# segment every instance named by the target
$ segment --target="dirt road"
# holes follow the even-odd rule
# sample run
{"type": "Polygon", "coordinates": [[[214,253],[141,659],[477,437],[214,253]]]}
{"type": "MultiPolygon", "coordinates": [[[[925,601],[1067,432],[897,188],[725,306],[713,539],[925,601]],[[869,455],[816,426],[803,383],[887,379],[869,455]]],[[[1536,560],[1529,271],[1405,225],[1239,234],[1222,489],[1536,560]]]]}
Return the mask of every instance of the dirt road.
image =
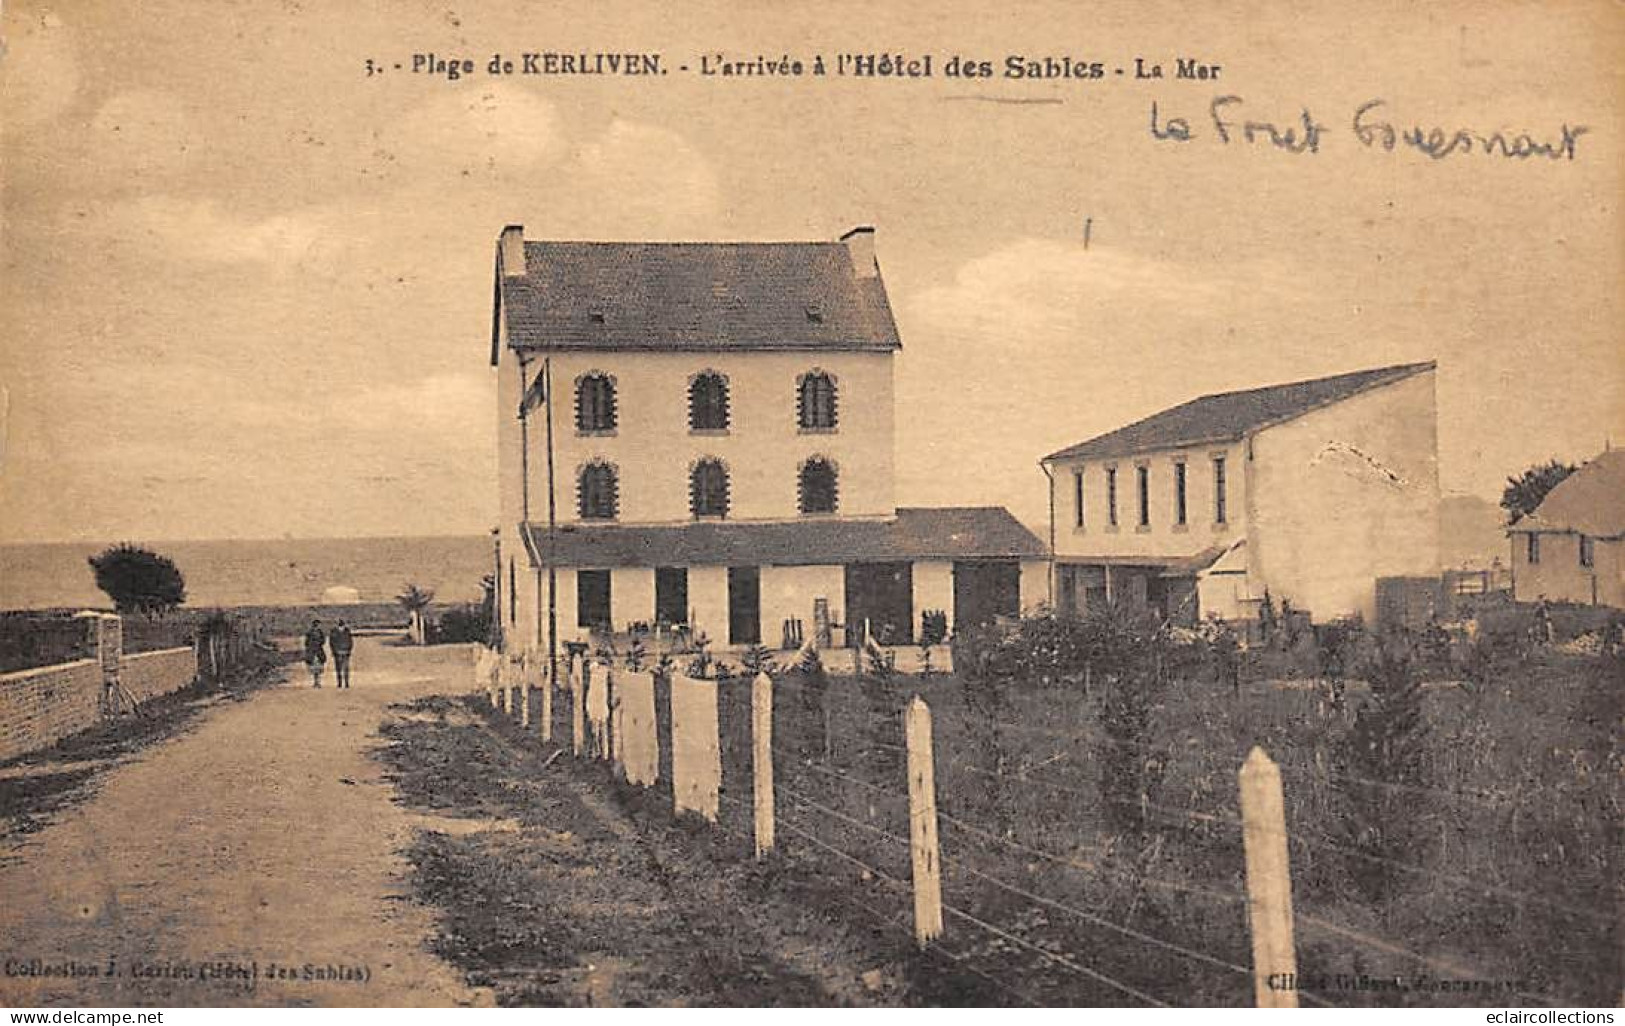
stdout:
{"type": "Polygon", "coordinates": [[[311,689],[299,666],[290,668],[288,682],[243,702],[212,705],[187,733],[156,745],[108,773],[95,796],[59,814],[55,823],[0,853],[0,1005],[448,1005],[489,1003],[489,992],[464,985],[462,974],[427,951],[433,915],[409,899],[403,850],[412,844],[420,821],[393,801],[394,789],[372,752],[382,743],[376,733],[390,705],[465,684],[470,656],[466,648],[419,650],[392,648],[366,638],[357,649],[353,690],[311,689]]]}

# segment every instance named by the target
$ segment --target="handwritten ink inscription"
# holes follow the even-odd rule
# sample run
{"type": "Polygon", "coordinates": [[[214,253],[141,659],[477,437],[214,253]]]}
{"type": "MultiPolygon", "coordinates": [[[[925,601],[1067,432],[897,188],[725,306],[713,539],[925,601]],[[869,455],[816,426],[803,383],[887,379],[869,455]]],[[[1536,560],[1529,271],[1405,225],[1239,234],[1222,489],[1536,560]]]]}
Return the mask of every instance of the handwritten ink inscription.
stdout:
{"type": "MultiPolygon", "coordinates": [[[[1540,137],[1527,132],[1496,131],[1490,134],[1471,128],[1450,129],[1399,124],[1386,117],[1387,100],[1375,99],[1363,103],[1352,113],[1347,130],[1364,149],[1387,152],[1410,148],[1436,161],[1455,155],[1477,154],[1516,160],[1535,158],[1574,161],[1580,138],[1589,132],[1587,126],[1562,123],[1556,136],[1540,137]]],[[[1185,144],[1208,134],[1220,144],[1252,146],[1293,154],[1317,154],[1333,129],[1313,116],[1306,107],[1284,119],[1276,115],[1254,114],[1241,96],[1225,95],[1213,98],[1199,129],[1187,115],[1166,115],[1154,100],[1150,106],[1150,136],[1159,141],[1185,144]]]]}

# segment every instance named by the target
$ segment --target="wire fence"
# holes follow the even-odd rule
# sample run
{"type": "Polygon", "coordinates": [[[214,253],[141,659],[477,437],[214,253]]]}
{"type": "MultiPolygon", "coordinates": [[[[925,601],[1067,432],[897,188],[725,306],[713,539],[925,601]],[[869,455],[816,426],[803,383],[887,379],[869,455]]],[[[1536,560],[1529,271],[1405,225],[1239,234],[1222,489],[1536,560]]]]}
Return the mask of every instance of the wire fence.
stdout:
{"type": "MultiPolygon", "coordinates": [[[[976,979],[983,1000],[1023,1005],[1241,1005],[1255,1002],[1257,980],[1243,811],[1238,803],[1236,759],[1181,738],[1152,741],[1112,735],[1071,695],[1011,701],[991,698],[953,678],[873,680],[788,673],[771,681],[770,737],[761,732],[749,678],[696,682],[679,674],[651,675],[656,793],[676,806],[692,775],[696,715],[716,763],[713,800],[700,811],[743,857],[763,846],[756,764],[770,756],[772,855],[828,877],[827,895],[856,919],[875,921],[888,933],[914,938],[920,804],[911,791],[903,708],[913,695],[924,697],[934,724],[932,834],[939,825],[942,936],[924,938],[921,951],[938,972],[976,979]]],[[[1577,974],[1579,993],[1568,981],[1534,977],[1516,962],[1522,949],[1462,935],[1461,929],[1361,889],[1361,866],[1380,871],[1397,894],[1470,897],[1540,936],[1583,930],[1576,951],[1618,950],[1614,907],[1576,899],[1557,878],[1536,892],[1466,864],[1408,856],[1333,821],[1334,799],[1354,791],[1422,796],[1490,825],[1520,805],[1506,796],[1452,787],[1392,786],[1310,760],[1288,760],[1281,765],[1296,941],[1296,979],[1281,981],[1304,1005],[1596,1003],[1617,996],[1617,973],[1577,974]]],[[[487,662],[482,681],[496,705],[582,755],[624,768],[627,724],[615,712],[642,676],[579,663],[551,694],[527,667],[487,662]],[[516,699],[507,684],[529,684],[516,699]]]]}

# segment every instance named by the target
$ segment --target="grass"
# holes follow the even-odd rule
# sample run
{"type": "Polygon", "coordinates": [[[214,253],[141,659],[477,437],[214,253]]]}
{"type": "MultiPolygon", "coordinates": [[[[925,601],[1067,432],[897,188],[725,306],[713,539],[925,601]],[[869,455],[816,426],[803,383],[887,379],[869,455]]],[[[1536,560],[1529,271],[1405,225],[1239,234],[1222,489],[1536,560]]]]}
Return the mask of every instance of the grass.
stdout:
{"type": "MultiPolygon", "coordinates": [[[[1135,1003],[1125,991],[1107,988],[1035,951],[1072,952],[1125,987],[1180,1004],[1251,1004],[1250,957],[1235,776],[1249,748],[1259,744],[1283,767],[1302,974],[1399,977],[1410,990],[1373,993],[1332,984],[1320,997],[1334,1004],[1611,1003],[1619,994],[1620,708],[1618,662],[1543,650],[1494,666],[1493,685],[1474,692],[1436,681],[1420,691],[1419,757],[1410,783],[1390,783],[1382,766],[1356,774],[1350,756],[1357,718],[1372,696],[1358,681],[1341,710],[1318,688],[1284,688],[1255,680],[1238,697],[1200,673],[1172,676],[1151,708],[1141,737],[1121,741],[1103,729],[1102,695],[1065,687],[978,687],[951,676],[879,684],[837,679],[819,688],[794,679],[779,689],[777,775],[785,814],[844,851],[905,882],[907,827],[900,714],[903,701],[917,690],[933,709],[945,900],[1007,934],[1007,938],[950,914],[948,935],[994,976],[1048,1003],[1135,1003]],[[1428,990],[1423,977],[1477,987],[1466,992],[1428,990]]],[[[742,689],[723,689],[724,788],[748,796],[748,741],[742,689]]]]}

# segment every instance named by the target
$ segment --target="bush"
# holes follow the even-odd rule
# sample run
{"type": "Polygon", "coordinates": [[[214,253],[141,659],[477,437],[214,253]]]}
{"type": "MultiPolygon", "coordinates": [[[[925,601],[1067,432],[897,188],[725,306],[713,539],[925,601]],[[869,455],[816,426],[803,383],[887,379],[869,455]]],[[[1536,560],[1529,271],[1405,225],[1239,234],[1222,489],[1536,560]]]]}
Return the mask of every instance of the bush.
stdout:
{"type": "Polygon", "coordinates": [[[490,634],[490,618],[488,608],[474,603],[452,607],[445,610],[429,630],[429,644],[446,644],[476,642],[486,643],[490,634]]]}
{"type": "Polygon", "coordinates": [[[1340,741],[1340,789],[1346,810],[1344,831],[1355,850],[1369,857],[1351,862],[1348,872],[1370,901],[1379,900],[1410,879],[1396,876],[1391,860],[1426,861],[1427,833],[1418,826],[1425,819],[1419,806],[1428,754],[1429,731],[1423,715],[1423,693],[1415,662],[1415,646],[1409,638],[1397,633],[1385,634],[1360,669],[1371,690],[1355,712],[1353,726],[1340,741]]]}
{"type": "Polygon", "coordinates": [[[111,547],[88,559],[98,588],[108,595],[118,613],[139,613],[148,615],[171,612],[186,600],[184,576],[171,559],[125,542],[111,547]]]}

